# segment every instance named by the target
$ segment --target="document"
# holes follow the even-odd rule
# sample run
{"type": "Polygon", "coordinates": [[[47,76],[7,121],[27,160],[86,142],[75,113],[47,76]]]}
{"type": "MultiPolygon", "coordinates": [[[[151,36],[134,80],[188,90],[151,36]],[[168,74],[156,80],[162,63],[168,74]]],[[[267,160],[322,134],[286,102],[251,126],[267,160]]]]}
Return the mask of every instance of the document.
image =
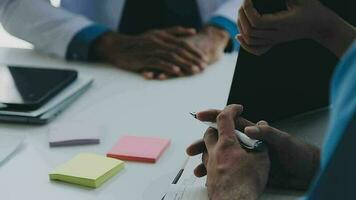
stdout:
{"type": "Polygon", "coordinates": [[[169,189],[164,199],[165,200],[193,200],[191,199],[198,200],[209,200],[206,187],[205,186],[206,181],[206,177],[200,178],[195,177],[193,171],[194,173],[194,168],[200,164],[201,162],[201,158],[200,156],[196,156],[190,158],[186,166],[182,175],[177,184],[172,184],[169,189]]]}

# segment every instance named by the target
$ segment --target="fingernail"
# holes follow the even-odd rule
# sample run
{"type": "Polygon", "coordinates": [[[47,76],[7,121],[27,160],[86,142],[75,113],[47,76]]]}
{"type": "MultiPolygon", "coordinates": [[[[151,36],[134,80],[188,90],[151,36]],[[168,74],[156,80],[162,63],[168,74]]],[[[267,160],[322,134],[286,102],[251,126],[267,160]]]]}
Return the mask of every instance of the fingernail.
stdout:
{"type": "Polygon", "coordinates": [[[192,69],[193,73],[199,73],[201,71],[199,67],[195,66],[193,66],[192,69]]]}
{"type": "Polygon", "coordinates": [[[251,127],[246,127],[245,130],[245,132],[250,132],[248,133],[256,134],[260,132],[260,129],[256,126],[249,126],[251,127]]]}
{"type": "Polygon", "coordinates": [[[181,69],[179,67],[175,66],[173,68],[174,73],[180,73],[181,71],[181,69]]]}
{"type": "Polygon", "coordinates": [[[166,80],[167,78],[168,77],[164,74],[161,74],[157,77],[161,80],[166,80]]]}

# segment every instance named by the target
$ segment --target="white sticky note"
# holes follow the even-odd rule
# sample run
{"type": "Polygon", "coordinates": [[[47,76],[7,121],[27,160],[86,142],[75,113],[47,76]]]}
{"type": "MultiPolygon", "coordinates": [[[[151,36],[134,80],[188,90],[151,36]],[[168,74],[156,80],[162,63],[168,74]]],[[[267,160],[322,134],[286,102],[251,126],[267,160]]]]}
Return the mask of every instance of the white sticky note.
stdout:
{"type": "Polygon", "coordinates": [[[102,129],[99,125],[81,122],[67,122],[65,123],[60,123],[54,124],[50,126],[49,135],[49,144],[51,147],[64,146],[82,145],[89,144],[100,144],[100,137],[102,129]]]}

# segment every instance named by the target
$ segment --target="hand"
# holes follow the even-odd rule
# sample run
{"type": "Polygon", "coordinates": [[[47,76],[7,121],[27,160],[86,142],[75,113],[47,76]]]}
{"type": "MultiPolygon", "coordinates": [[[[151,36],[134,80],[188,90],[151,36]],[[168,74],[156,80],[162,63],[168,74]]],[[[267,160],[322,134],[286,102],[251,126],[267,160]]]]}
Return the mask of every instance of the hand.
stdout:
{"type": "MultiPolygon", "coordinates": [[[[142,72],[145,70],[149,70],[161,72],[170,76],[179,76],[196,74],[202,71],[205,65],[204,56],[200,50],[192,45],[178,38],[195,35],[196,33],[194,29],[188,29],[180,27],[175,27],[168,29],[151,31],[138,36],[126,36],[111,32],[105,34],[96,41],[93,48],[93,53],[100,59],[108,62],[124,69],[136,72],[142,72]]],[[[153,78],[161,78],[159,77],[150,77],[153,78]]]]}
{"type": "Polygon", "coordinates": [[[308,144],[284,132],[269,126],[267,122],[261,121],[254,126],[249,126],[244,129],[245,134],[252,138],[264,141],[268,146],[271,163],[271,167],[269,179],[269,185],[272,186],[289,189],[307,189],[314,177],[319,167],[320,157],[320,150],[316,147],[308,144]]]}
{"type": "Polygon", "coordinates": [[[257,55],[261,55],[265,53],[275,45],[289,41],[300,39],[313,39],[328,48],[338,56],[341,56],[354,39],[356,35],[355,30],[334,13],[324,6],[317,0],[287,0],[287,10],[271,14],[265,14],[261,15],[253,6],[252,0],[245,0],[245,1],[239,12],[238,24],[241,34],[236,37],[240,42],[242,47],[249,52],[257,55]]]}
{"type": "Polygon", "coordinates": [[[201,32],[195,35],[189,36],[185,39],[185,41],[192,45],[196,47],[205,54],[208,59],[208,64],[211,64],[215,62],[222,56],[227,45],[229,41],[229,35],[225,30],[218,28],[214,26],[206,26],[201,32]]]}
{"type": "MultiPolygon", "coordinates": [[[[206,68],[206,64],[211,64],[215,62],[222,56],[227,45],[229,40],[229,34],[225,31],[216,27],[212,26],[206,26],[202,31],[197,34],[191,35],[187,35],[185,36],[181,35],[181,39],[191,46],[199,50],[199,52],[202,52],[204,56],[204,61],[206,61],[202,67],[204,69],[206,68]]],[[[144,71],[144,76],[149,79],[152,77],[161,77],[165,79],[170,77],[169,74],[161,73],[160,72],[144,71]]]]}
{"type": "MultiPolygon", "coordinates": [[[[267,151],[261,152],[248,152],[240,146],[240,144],[235,134],[235,118],[241,114],[242,110],[242,106],[234,105],[229,105],[221,112],[216,110],[205,112],[203,115],[207,114],[211,121],[217,120],[218,127],[218,131],[209,127],[204,136],[204,142],[207,152],[204,156],[204,164],[207,174],[207,186],[210,199],[228,200],[241,199],[257,199],[264,189],[267,181],[270,165],[267,151]]],[[[187,150],[188,154],[192,155],[196,155],[194,151],[194,147],[189,147],[187,150]]]]}

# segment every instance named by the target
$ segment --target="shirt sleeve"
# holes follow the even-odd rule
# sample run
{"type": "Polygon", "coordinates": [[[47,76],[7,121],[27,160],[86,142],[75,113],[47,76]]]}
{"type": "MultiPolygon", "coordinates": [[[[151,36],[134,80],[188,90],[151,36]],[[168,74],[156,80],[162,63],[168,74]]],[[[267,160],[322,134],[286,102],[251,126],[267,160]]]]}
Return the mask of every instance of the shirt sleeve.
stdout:
{"type": "Polygon", "coordinates": [[[211,18],[208,24],[210,24],[212,25],[223,29],[229,33],[230,39],[228,46],[226,48],[226,52],[230,52],[237,51],[239,48],[239,43],[235,38],[239,31],[238,32],[237,24],[227,18],[223,16],[215,16],[211,18]]]}
{"type": "Polygon", "coordinates": [[[91,53],[90,54],[92,46],[96,39],[98,39],[100,36],[109,31],[109,28],[106,27],[98,24],[94,24],[84,28],[75,35],[69,44],[68,47],[66,55],[66,59],[69,60],[86,61],[95,59],[91,53]]]}
{"type": "Polygon", "coordinates": [[[225,1],[222,5],[217,8],[210,19],[208,23],[216,26],[221,28],[225,30],[229,33],[230,37],[230,41],[228,46],[226,49],[227,52],[231,52],[236,51],[239,49],[239,42],[235,39],[236,36],[239,32],[237,26],[238,10],[241,6],[243,2],[243,0],[227,0],[229,1],[225,1]]]}
{"type": "Polygon", "coordinates": [[[94,23],[86,18],[63,9],[52,6],[48,0],[0,0],[0,21],[6,31],[15,36],[33,44],[36,50],[61,58],[65,58],[66,56],[68,46],[75,35],[86,27],[90,26],[94,23]]]}

